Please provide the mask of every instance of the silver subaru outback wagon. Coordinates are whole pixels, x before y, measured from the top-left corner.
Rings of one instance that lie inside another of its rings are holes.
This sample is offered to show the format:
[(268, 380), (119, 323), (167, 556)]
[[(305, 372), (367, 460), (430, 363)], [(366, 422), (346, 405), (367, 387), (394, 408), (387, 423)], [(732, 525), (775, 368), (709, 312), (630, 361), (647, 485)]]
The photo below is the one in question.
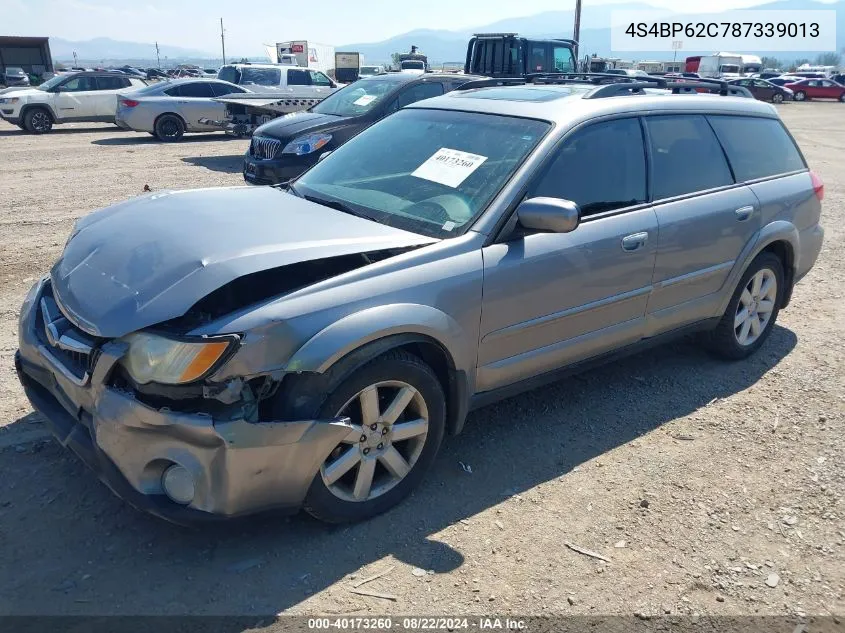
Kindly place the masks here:
[(743, 359), (763, 345), (798, 281), (813, 267), (824, 237), (819, 223), (823, 190), (772, 106), (748, 98), (566, 84), (476, 87), (415, 104), (372, 126), (285, 187), (240, 187), (156, 193), (94, 212), (77, 223), (57, 264), (28, 293), (20, 315), (17, 371), (32, 405), (49, 419), (58, 439), (82, 457), (115, 492), (137, 507), (177, 522), (244, 515), (271, 508), (304, 509), (331, 522), (362, 520), (392, 507), (410, 492), (432, 462), (445, 435), (459, 433), (469, 409), (678, 334), (701, 330), (711, 350), (728, 359)]

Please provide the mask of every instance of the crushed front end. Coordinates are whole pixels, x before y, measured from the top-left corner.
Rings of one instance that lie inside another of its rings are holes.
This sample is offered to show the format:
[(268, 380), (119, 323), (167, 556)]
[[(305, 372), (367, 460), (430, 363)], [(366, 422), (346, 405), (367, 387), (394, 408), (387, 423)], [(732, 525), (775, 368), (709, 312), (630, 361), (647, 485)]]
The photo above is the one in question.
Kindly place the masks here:
[(54, 294), (49, 277), (34, 285), (22, 306), (19, 324), (19, 348), (15, 360), (18, 376), (33, 407), (46, 417), (57, 440), (75, 452), (116, 494), (138, 508), (179, 523), (195, 523), (203, 520), (239, 516), (274, 508), (297, 510), (326, 455), (351, 431), (348, 419), (289, 421), (261, 420), (259, 403), (281, 378), (268, 376), (234, 378), (219, 384), (200, 381), (182, 385), (134, 384), (120, 363), (129, 350), (125, 340), (96, 337), (79, 326)]

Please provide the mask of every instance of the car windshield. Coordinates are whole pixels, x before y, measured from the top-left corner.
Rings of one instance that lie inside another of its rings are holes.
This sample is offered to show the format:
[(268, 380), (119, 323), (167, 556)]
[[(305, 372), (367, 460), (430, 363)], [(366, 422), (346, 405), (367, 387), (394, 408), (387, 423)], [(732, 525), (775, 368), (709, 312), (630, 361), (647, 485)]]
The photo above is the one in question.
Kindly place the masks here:
[(277, 68), (240, 68), (240, 75), (238, 83), (242, 85), (247, 85), (251, 84), (255, 85), (272, 86), (276, 86), (280, 85), (281, 79), (281, 70)]
[(43, 90), (49, 90), (64, 80), (68, 78), (68, 75), (57, 75), (37, 86), (38, 89)]
[(359, 73), (361, 75), (373, 75), (378, 74), (379, 70), (379, 66), (361, 66)]
[(15, 75), (22, 76), (25, 74), (22, 68), (16, 67), (8, 67), (6, 70), (6, 74), (9, 75)]
[(367, 79), (357, 81), (327, 97), (312, 108), (312, 112), (331, 115), (347, 117), (361, 115), (372, 109), (401, 84), (395, 80), (387, 79)]
[(466, 112), (432, 110), (412, 108), (397, 112), (363, 132), (339, 148), (295, 182), (296, 193), (314, 201), (367, 217), (383, 224), (434, 237), (447, 238), (462, 234), (486, 207), (548, 130), (550, 125), (543, 121)]
[(401, 62), (401, 68), (406, 69), (416, 69), (420, 70), (424, 69), (424, 63), (421, 61), (417, 61), (409, 60)]

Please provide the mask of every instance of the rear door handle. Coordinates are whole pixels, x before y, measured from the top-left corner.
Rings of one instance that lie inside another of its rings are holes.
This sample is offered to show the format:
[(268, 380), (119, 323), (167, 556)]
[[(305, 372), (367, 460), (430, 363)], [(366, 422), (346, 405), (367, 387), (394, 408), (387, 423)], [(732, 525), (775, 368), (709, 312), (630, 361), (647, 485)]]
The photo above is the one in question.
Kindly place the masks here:
[(647, 243), (648, 237), (648, 232), (640, 232), (624, 237), (621, 241), (622, 249), (629, 252), (635, 251), (642, 247)]
[(754, 207), (750, 205), (739, 208), (735, 210), (735, 214), (738, 221), (744, 221), (749, 219), (753, 215), (754, 211)]

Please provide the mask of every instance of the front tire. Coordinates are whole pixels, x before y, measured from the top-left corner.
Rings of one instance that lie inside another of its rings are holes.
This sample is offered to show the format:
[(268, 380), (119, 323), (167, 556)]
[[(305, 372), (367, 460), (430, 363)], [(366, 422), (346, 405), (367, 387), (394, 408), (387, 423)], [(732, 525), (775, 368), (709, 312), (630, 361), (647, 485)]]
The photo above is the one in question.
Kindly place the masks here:
[(797, 91), (794, 96), (794, 100), (800, 102), (807, 100), (807, 96), (805, 92), (803, 91)]
[(155, 135), (161, 142), (176, 142), (181, 139), (185, 132), (185, 124), (178, 116), (172, 115), (163, 115), (155, 122)]
[(736, 289), (719, 324), (710, 334), (708, 342), (709, 349), (718, 356), (732, 361), (746, 358), (758, 350), (769, 336), (777, 318), (785, 289), (785, 276), (781, 260), (774, 253), (764, 252), (757, 256), (748, 267)]
[(320, 406), (319, 417), (349, 416), (355, 429), (326, 458), (310, 487), (304, 505), (305, 510), (315, 518), (332, 523), (357, 522), (382, 513), (402, 501), (421, 480), (435, 458), (444, 434), (446, 409), (445, 397), (441, 384), (431, 368), (416, 356), (402, 351), (391, 351), (375, 359), (343, 380)]
[(42, 134), (47, 133), (52, 129), (53, 121), (49, 112), (42, 107), (28, 109), (24, 116), (24, 126), (27, 131), (34, 134)]
[(783, 95), (779, 93), (775, 93), (772, 98), (772, 102), (775, 104), (779, 104), (783, 103), (784, 99)]

